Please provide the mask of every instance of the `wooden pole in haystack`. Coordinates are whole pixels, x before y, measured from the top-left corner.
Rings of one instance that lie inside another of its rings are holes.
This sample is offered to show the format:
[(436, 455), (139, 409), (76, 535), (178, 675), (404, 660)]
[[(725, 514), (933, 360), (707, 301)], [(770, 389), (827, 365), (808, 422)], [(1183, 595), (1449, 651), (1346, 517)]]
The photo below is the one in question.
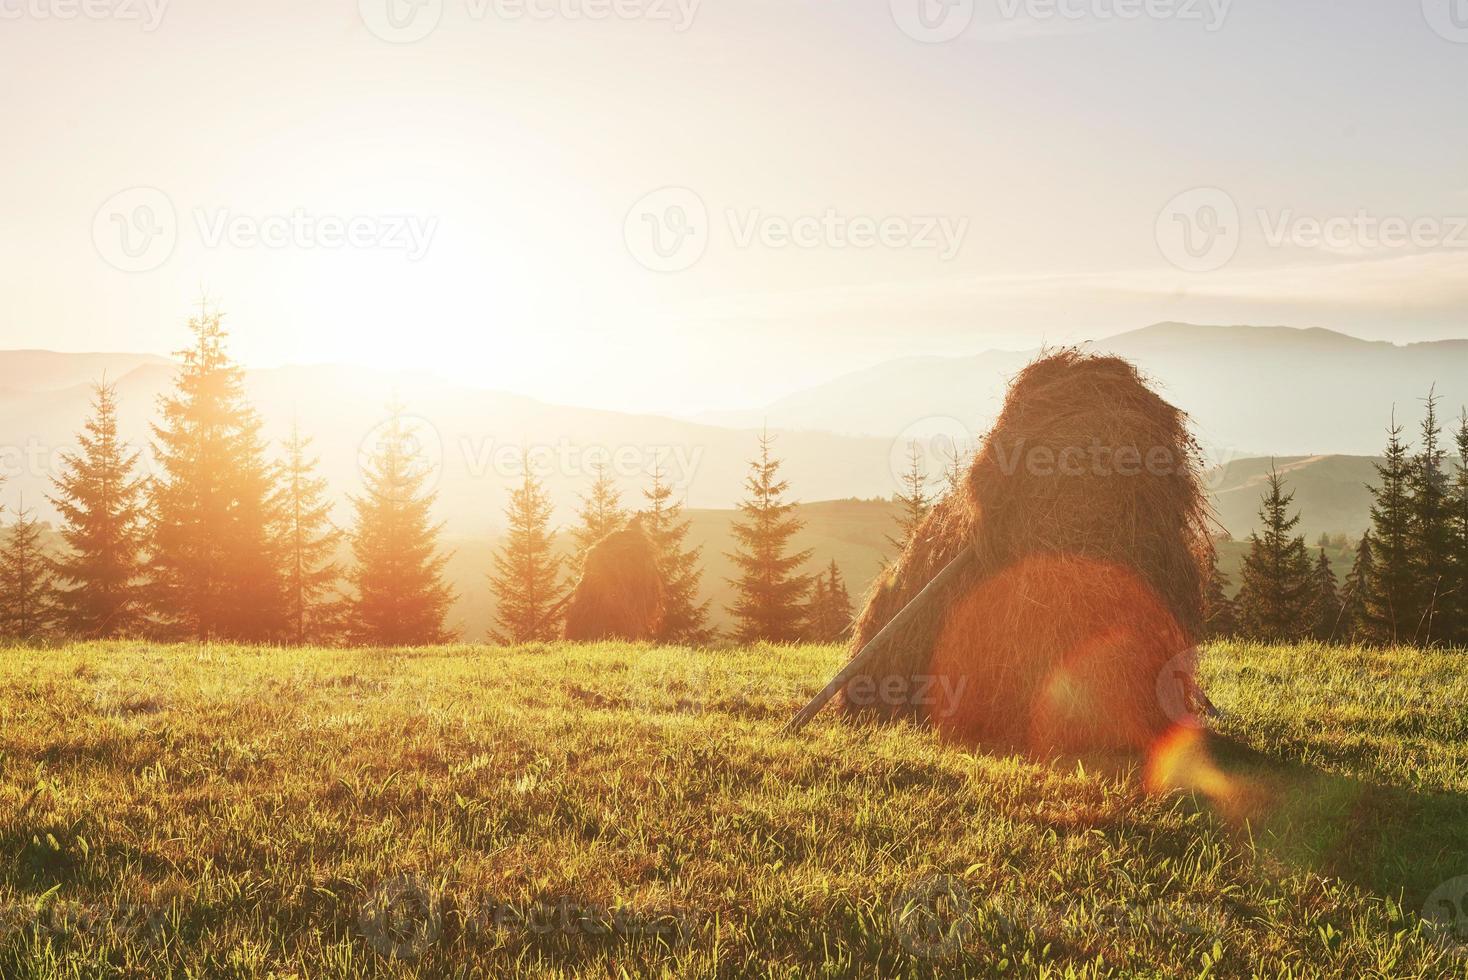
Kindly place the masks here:
[(965, 548), (905, 606), (838, 672), (826, 686), (787, 723), (783, 731), (793, 734), (800, 731), (863, 667), (885, 645), (887, 638), (901, 628), (931, 602), (975, 560), (973, 548)]

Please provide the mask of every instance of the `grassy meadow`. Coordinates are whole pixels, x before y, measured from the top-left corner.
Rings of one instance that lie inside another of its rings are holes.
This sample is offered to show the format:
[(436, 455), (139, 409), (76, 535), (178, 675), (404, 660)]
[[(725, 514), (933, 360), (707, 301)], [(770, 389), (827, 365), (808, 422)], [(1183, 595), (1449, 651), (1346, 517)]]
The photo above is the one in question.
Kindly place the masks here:
[(1228, 794), (1144, 793), (1138, 771), (959, 751), (912, 727), (856, 727), (826, 713), (795, 737), (779, 728), (842, 659), (834, 647), (766, 648), (712, 652), (616, 645), (361, 651), (104, 644), (0, 651), (0, 977), (293, 977), (538, 975), (792, 976), (1468, 976), (1468, 655), (1224, 644), (1205, 652), (1205, 685), (1223, 712), (1215, 754)]

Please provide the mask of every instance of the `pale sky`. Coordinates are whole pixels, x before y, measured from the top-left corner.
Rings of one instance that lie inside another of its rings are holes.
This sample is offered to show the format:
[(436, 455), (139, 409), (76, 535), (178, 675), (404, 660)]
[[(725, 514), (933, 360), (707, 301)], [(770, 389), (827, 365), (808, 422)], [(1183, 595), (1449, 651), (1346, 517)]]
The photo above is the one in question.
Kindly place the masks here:
[(331, 361), (414, 368), (568, 404), (677, 412), (758, 405), (805, 385), (903, 354), (955, 354), (1097, 337), (1164, 319), (1319, 326), (1397, 342), (1468, 335), (1468, 0), (859, 0), (265, 0), (245, 6), (199, 0), (0, 0), (0, 58), (11, 86), (0, 112), (5, 139), (0, 200), (0, 347), (171, 351), (183, 343), (185, 318), (205, 293), (228, 311), (237, 355), (249, 365)]

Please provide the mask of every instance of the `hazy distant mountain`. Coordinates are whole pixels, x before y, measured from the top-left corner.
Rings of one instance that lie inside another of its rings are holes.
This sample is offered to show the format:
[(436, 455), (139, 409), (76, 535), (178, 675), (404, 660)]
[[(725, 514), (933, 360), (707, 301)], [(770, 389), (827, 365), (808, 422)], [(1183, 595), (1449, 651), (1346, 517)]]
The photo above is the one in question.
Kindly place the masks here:
[[(1217, 460), (1261, 454), (1373, 454), (1380, 451), (1395, 404), (1398, 419), (1415, 426), (1424, 396), (1435, 384), (1446, 416), (1455, 416), (1468, 398), (1468, 340), (1455, 340), (1401, 345), (1363, 340), (1321, 329), (1162, 323), (1092, 343), (1091, 350), (1116, 353), (1137, 363), (1157, 383), (1166, 396), (1192, 415), (1200, 435)], [(931, 416), (950, 416), (981, 433), (998, 412), (1007, 381), (1038, 352), (993, 351), (962, 358), (919, 357), (894, 361), (788, 396), (755, 411), (709, 414), (701, 420), (726, 425), (749, 425), (763, 418), (780, 427), (893, 437)]]
[(0, 352), (0, 389), (16, 388), (26, 391), (40, 391), (65, 388), (89, 383), (105, 376), (114, 381), (138, 368), (146, 366), (168, 366), (170, 362), (155, 355), (128, 353), (64, 353), (41, 350), (15, 350)]
[[(558, 406), (515, 395), (450, 385), (432, 377), (337, 366), (306, 366), (248, 372), (247, 389), (273, 441), (285, 436), (293, 419), (314, 439), (324, 473), (339, 501), (360, 487), (359, 454), (369, 450), (389, 399), (396, 397), (418, 421), (428, 455), (440, 464), (438, 515), (452, 537), (480, 535), (501, 524), (507, 488), (518, 479), (520, 454), (529, 451), (558, 508), (557, 518), (566, 522), (591, 479), (596, 459), (605, 458), (631, 506), (640, 506), (654, 458), (661, 457), (664, 472), (691, 507), (729, 507), (742, 496), (747, 462), (758, 446), (753, 433), (675, 419)], [(147, 445), (159, 395), (171, 388), (175, 367), (165, 360), (141, 355), (64, 355), (0, 351), (0, 375), (13, 383), (0, 389), (0, 498), (12, 511), (22, 500), (46, 517), (52, 512), (44, 498), (62, 451), (72, 448), (91, 396), (90, 379), (105, 370), (119, 388), (121, 433), (136, 446)], [(812, 433), (777, 434), (776, 451), (784, 458), (794, 497), (803, 500), (890, 495), (896, 487), (889, 460), (891, 440)]]

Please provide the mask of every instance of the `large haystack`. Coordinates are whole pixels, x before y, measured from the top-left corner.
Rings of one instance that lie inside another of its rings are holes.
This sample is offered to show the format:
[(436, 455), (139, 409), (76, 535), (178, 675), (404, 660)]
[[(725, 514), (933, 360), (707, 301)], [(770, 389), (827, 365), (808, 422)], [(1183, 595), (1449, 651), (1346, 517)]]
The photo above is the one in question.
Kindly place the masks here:
[(639, 520), (635, 517), (626, 528), (609, 534), (591, 547), (585, 556), (582, 572), (567, 606), (563, 636), (571, 641), (624, 640), (646, 640), (654, 638), (663, 623), (665, 590), (654, 547), (642, 528)]
[(1183, 414), (1151, 391), (1128, 362), (1066, 350), (1034, 361), (1014, 380), (1001, 413), (961, 486), (926, 519), (902, 555), (875, 586), (855, 627), (852, 650), (859, 650), (952, 558), (971, 546), (976, 561), (874, 659), (871, 669), (851, 680), (842, 695), (847, 711), (884, 717), (919, 716), (962, 740), (1020, 743), (1038, 751), (1143, 742), (1167, 721), (1156, 702), (1157, 675), (1165, 663), (1191, 645), (1201, 629), (1202, 560), (1209, 546), (1197, 451)]

